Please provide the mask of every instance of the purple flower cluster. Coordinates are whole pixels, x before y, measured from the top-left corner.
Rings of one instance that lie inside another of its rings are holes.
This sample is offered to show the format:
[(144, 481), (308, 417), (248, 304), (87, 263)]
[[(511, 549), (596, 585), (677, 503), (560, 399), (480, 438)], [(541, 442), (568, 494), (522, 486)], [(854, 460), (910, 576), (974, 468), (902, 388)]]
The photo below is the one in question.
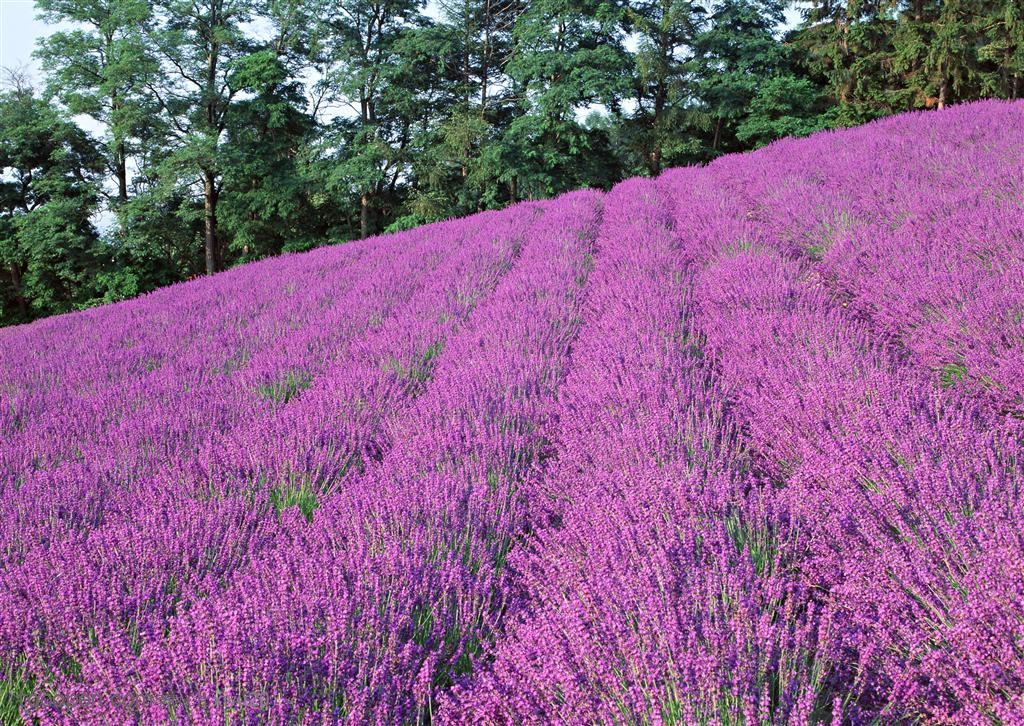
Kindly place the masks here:
[(621, 184), (607, 195), (586, 191), (367, 241), (254, 264), (126, 302), (0, 332), (0, 715), (49, 722), (650, 723), (1019, 723), (1024, 707), (1024, 104), (989, 102), (896, 118)]

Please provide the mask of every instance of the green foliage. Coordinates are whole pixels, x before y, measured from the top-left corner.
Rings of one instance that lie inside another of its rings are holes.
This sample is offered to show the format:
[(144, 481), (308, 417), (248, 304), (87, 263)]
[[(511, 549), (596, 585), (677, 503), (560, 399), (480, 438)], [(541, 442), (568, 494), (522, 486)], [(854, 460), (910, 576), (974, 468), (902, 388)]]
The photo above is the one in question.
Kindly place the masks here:
[(806, 54), (804, 69), (824, 81), (834, 107), (827, 114), (832, 125), (851, 125), (892, 113), (921, 108), (940, 108), (949, 103), (986, 97), (1019, 98), (1024, 90), (1024, 10), (1017, 0), (982, 2), (978, 0), (885, 0), (869, 3), (816, 0), (803, 8), (804, 22), (792, 39)]
[(93, 297), (96, 274), (105, 267), (104, 251), (90, 219), (98, 204), (98, 176), (102, 164), (91, 139), (53, 105), (36, 97), (29, 88), (21, 87), (0, 94), (0, 168), (5, 172), (0, 178), (0, 323), (24, 322), (39, 316), (69, 311), (85, 305)]
[(234, 81), (250, 95), (231, 106), (226, 122), (229, 135), (221, 150), (224, 167), (224, 194), (221, 202), (219, 222), (222, 231), (229, 239), (227, 245), (232, 262), (244, 262), (285, 251), (307, 249), (320, 243), (328, 233), (328, 227), (316, 223), (320, 218), (311, 201), (315, 192), (306, 168), (307, 158), (305, 150), (314, 137), (315, 121), (302, 107), (304, 102), (301, 84), (293, 78), (285, 59), (272, 49), (263, 49), (243, 57), (234, 67)]
[(307, 389), (312, 381), (312, 377), (307, 373), (299, 371), (289, 371), (283, 378), (271, 383), (258, 385), (257, 392), (261, 397), (275, 405), (284, 405)]
[(153, 16), (150, 4), (141, 0), (37, 0), (36, 6), (45, 20), (52, 23), (75, 23), (75, 30), (58, 30), (41, 41), (36, 53), (47, 73), (47, 94), (62, 101), (70, 113), (87, 115), (106, 128), (104, 143), (108, 163), (117, 181), (113, 207), (128, 200), (129, 182), (128, 157), (137, 152), (152, 109), (148, 100), (146, 86), (154, 80), (158, 65), (147, 45), (143, 30)]
[(23, 665), (8, 663), (0, 667), (0, 723), (13, 725), (23, 723), (20, 713), (20, 708), (31, 695), (35, 686), (34, 679)]
[(957, 363), (946, 363), (940, 370), (940, 381), (943, 388), (950, 388), (956, 385), (965, 379), (967, 375), (967, 368), (963, 364)]
[(617, 107), (622, 93), (629, 89), (629, 58), (623, 46), (623, 13), (621, 5), (603, 0), (570, 3), (565, 0), (539, 0), (528, 5), (514, 27), (515, 50), (507, 67), (510, 78), (517, 87), (530, 90), (520, 99), (522, 113), (511, 121), (504, 135), (501, 159), (518, 179), (518, 193), (531, 198), (545, 197), (580, 186), (607, 187), (619, 178), (607, 131), (599, 125), (581, 125), (576, 116), (577, 109), (600, 104), (611, 109)]
[(805, 136), (826, 127), (827, 121), (820, 115), (821, 103), (821, 92), (810, 80), (786, 74), (767, 78), (759, 87), (749, 106), (749, 114), (737, 125), (736, 136), (738, 141), (756, 148), (786, 136)]
[(284, 509), (294, 506), (298, 508), (300, 513), (308, 522), (312, 522), (313, 514), (318, 507), (317, 493), (310, 482), (304, 478), (297, 481), (293, 478), (286, 483), (271, 489), (269, 495), (270, 504), (279, 518)]
[[(748, 148), (739, 136), (741, 126), (752, 137), (763, 135), (766, 129), (773, 129), (771, 113), (779, 111), (772, 99), (773, 90), (764, 88), (786, 72), (789, 60), (787, 48), (774, 37), (774, 29), (781, 22), (785, 3), (781, 0), (720, 0), (712, 5), (707, 25), (695, 40), (698, 56), (698, 74), (697, 91), (709, 118), (710, 142), (709, 154), (713, 155)], [(761, 100), (759, 105), (754, 104), (756, 98)]]
[[(892, 113), (989, 96), (1017, 98), (1024, 94), (1024, 6), (1016, 0), (813, 0), (799, 5), (804, 22), (781, 36), (786, 0), (502, 0), (437, 0), (400, 0), (35, 0), (40, 16), (57, 27), (35, 51), (47, 76), (42, 99), (19, 80), (0, 99), (0, 325), (130, 297), (202, 273), (275, 254), (401, 229), (581, 187), (607, 188), (623, 178), (762, 146), (777, 138), (859, 123)], [(81, 113), (100, 129), (92, 140), (70, 120)]]

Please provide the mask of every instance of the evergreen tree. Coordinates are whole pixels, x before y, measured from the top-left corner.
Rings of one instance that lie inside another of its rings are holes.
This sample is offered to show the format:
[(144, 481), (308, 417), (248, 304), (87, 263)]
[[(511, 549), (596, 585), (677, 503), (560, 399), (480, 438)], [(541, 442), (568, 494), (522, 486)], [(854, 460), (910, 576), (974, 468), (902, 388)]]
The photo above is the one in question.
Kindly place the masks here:
[(904, 6), (898, 7), (899, 15), (892, 32), (893, 54), (893, 66), (899, 77), (894, 83), (903, 93), (904, 102), (888, 110), (897, 111), (902, 109), (934, 105), (940, 109), (951, 101), (954, 93), (967, 98), (975, 95), (971, 86), (978, 83), (979, 77), (977, 38), (972, 25), (977, 3), (972, 0), (912, 0)]
[(906, 105), (905, 91), (893, 81), (894, 48), (892, 38), (895, 29), (896, 17), (890, 0), (813, 0), (803, 9), (804, 23), (792, 39), (804, 52), (808, 71), (824, 78), (833, 105), (829, 121), (833, 125), (852, 125), (876, 118)]
[(981, 42), (978, 52), (979, 60), (985, 64), (986, 71), (983, 78), (979, 95), (1015, 99), (1024, 97), (1024, 4), (1017, 0), (997, 0), (984, 4), (984, 11), (975, 17), (975, 30)]
[(308, 64), (312, 6), (304, 0), (273, 0), (260, 7), (262, 21), (269, 24), (271, 32), (258, 49), (238, 60), (233, 69), (233, 82), (246, 92), (230, 106), (226, 121), (226, 137), (221, 155), (224, 160), (224, 190), (221, 212), (222, 227), (233, 261), (245, 261), (285, 251), (308, 249), (325, 242), (331, 233), (331, 215), (322, 207), (316, 209), (317, 193), (309, 171), (309, 148), (319, 131), (298, 78)]
[(739, 126), (750, 113), (759, 87), (782, 70), (786, 62), (785, 50), (773, 33), (783, 20), (784, 4), (783, 0), (718, 0), (711, 7), (707, 26), (695, 41), (700, 78), (697, 86), (700, 99), (710, 118), (710, 155), (742, 149), (736, 136)]
[(522, 113), (512, 81), (505, 72), (513, 47), (513, 30), (524, 5), (520, 0), (455, 0), (440, 4), (441, 16), (439, 23), (407, 37), (404, 54), (409, 71), (405, 82), (432, 96), (433, 122), (418, 124), (413, 142), (418, 152), (413, 156), (412, 183), (408, 205), (412, 219), (435, 219), (500, 205), (514, 198), (514, 185), (500, 162), (502, 134), (514, 118)]

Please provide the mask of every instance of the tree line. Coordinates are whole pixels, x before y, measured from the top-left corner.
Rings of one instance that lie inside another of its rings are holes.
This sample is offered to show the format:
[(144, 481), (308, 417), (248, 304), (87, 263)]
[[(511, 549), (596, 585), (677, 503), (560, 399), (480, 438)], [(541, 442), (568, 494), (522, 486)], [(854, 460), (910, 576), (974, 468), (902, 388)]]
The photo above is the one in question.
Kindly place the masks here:
[(440, 0), (430, 5), (414, 0), (35, 0), (39, 14), (62, 29), (41, 40), (36, 53), (46, 77), (38, 89), (17, 73), (9, 73), (0, 102), (0, 325), (135, 296), (156, 287), (265, 256), (358, 238), (586, 186), (607, 188), (620, 179), (757, 147), (782, 136), (856, 124), (884, 115), (986, 97), (1017, 98), (1024, 94), (1024, 5), (1015, 0), (815, 0), (799, 4), (803, 22), (783, 33), (786, 0)]

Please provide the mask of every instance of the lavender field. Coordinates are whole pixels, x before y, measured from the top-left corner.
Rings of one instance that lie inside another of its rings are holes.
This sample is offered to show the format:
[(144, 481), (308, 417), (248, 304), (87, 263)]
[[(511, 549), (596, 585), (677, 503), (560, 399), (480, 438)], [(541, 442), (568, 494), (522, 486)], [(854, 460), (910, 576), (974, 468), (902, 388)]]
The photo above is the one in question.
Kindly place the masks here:
[(139, 298), (0, 332), (0, 721), (54, 723), (615, 723), (619, 724), (1024, 723), (1024, 103), (985, 102), (895, 118), (620, 184), (607, 195), (588, 190), (364, 241), (255, 263)]

